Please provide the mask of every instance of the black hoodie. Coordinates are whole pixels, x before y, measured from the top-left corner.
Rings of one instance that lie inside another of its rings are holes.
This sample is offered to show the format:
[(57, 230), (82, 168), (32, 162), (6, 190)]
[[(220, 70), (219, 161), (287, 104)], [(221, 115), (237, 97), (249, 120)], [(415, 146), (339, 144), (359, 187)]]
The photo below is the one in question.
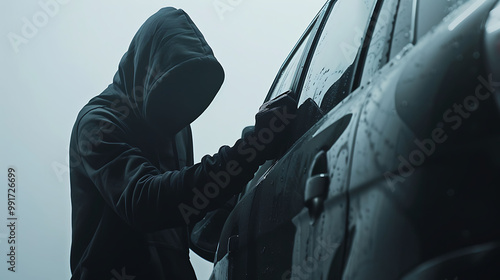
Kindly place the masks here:
[[(246, 164), (233, 148), (223, 146), (215, 156), (205, 156), (200, 163), (193, 165), (192, 139), (189, 124), (203, 112), (214, 98), (224, 80), (224, 72), (204, 38), (185, 12), (172, 8), (164, 8), (148, 19), (136, 34), (127, 52), (122, 59), (112, 84), (99, 95), (90, 100), (80, 112), (73, 128), (70, 143), (70, 168), (72, 211), (72, 234), (71, 263), (72, 279), (98, 280), (123, 279), (196, 279), (189, 258), (188, 226), (200, 220), (207, 211), (215, 209), (240, 190), (252, 177), (259, 163)], [(204, 186), (214, 181), (214, 174), (219, 174), (228, 163), (236, 159), (244, 167), (231, 181), (230, 186), (221, 187), (206, 206), (193, 201), (194, 190), (205, 191)], [(186, 209), (191, 209), (186, 220)]]

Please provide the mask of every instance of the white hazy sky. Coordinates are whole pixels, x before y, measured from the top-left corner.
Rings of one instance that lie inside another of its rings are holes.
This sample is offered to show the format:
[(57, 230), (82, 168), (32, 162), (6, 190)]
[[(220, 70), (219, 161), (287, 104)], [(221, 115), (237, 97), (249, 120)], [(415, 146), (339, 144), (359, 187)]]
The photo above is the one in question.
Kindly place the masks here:
[[(111, 81), (120, 59), (140, 25), (151, 15), (162, 7), (171, 6), (184, 9), (191, 17), (205, 36), (225, 70), (226, 80), (219, 94), (209, 108), (193, 125), (196, 162), (205, 154), (214, 154), (222, 144), (233, 144), (244, 126), (253, 125), (253, 117), (264, 98), (280, 66), (299, 37), (326, 0), (299, 0), (225, 0), (169, 1), (151, 0), (147, 1), (43, 0), (20, 0), (0, 2), (0, 54), (1, 58), (0, 163), (0, 205), (0, 280), (36, 279), (41, 280), (69, 279), (70, 213), (68, 162), (68, 151), (70, 132), (78, 111), (92, 97), (100, 93)], [(9, 232), (7, 226), (7, 171), (8, 167), (15, 167), (17, 176), (16, 197), (16, 273), (9, 272), (7, 261)], [(192, 261), (199, 279), (208, 279), (212, 265), (191, 253)], [(11, 42), (15, 37), (17, 44)]]

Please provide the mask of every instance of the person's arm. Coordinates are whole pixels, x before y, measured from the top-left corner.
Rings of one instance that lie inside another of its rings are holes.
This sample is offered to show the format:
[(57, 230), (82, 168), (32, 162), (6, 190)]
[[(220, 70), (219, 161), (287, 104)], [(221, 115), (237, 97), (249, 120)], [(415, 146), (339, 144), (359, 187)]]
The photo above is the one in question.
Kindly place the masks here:
[[(218, 207), (235, 194), (239, 193), (261, 164), (274, 156), (277, 145), (283, 140), (287, 126), (293, 118), (296, 106), (294, 100), (283, 100), (262, 108), (256, 116), (256, 131), (245, 138), (238, 140), (233, 147), (223, 146), (216, 155), (203, 157), (200, 163), (179, 170), (162, 173), (149, 162), (139, 149), (124, 142), (123, 139), (128, 139), (130, 132), (121, 130), (117, 124), (120, 120), (114, 119), (102, 110), (93, 111), (83, 117), (78, 128), (79, 137), (78, 148), (84, 168), (108, 205), (128, 224), (141, 230), (148, 231), (194, 223), (202, 219), (205, 213)], [(98, 127), (102, 127), (101, 132), (96, 139), (87, 139), (85, 131), (94, 131)]]

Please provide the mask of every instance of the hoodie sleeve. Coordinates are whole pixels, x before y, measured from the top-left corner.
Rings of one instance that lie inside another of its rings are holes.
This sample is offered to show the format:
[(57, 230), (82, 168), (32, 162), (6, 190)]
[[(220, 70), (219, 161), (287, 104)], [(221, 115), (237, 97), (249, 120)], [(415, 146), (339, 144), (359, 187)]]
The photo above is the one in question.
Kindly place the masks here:
[(78, 138), (77, 148), (80, 155), (83, 168), (108, 205), (125, 221), (130, 225), (144, 231), (150, 231), (194, 223), (202, 219), (207, 212), (217, 208), (222, 205), (235, 194), (239, 193), (248, 181), (252, 178), (262, 161), (256, 159), (248, 160), (244, 152), (249, 149), (243, 140), (239, 139), (233, 147), (223, 146), (216, 155), (203, 157), (200, 163), (179, 170), (162, 173), (145, 157), (141, 150), (128, 143), (125, 139), (130, 139), (131, 135), (124, 125), (120, 125), (120, 120), (105, 110), (96, 109), (91, 111), (81, 118), (77, 128)]

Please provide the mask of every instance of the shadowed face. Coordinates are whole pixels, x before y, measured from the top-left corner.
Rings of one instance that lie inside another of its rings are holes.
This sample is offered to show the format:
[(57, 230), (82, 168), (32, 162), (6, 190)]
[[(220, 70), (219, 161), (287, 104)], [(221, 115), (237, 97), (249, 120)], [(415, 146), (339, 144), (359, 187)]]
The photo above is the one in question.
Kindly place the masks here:
[(196, 60), (183, 65), (165, 77), (162, 81), (162, 86), (154, 91), (146, 97), (145, 110), (146, 121), (155, 128), (160, 130), (159, 133), (173, 135), (191, 123), (202, 114), (213, 100), (224, 78), (222, 67), (217, 63)]

